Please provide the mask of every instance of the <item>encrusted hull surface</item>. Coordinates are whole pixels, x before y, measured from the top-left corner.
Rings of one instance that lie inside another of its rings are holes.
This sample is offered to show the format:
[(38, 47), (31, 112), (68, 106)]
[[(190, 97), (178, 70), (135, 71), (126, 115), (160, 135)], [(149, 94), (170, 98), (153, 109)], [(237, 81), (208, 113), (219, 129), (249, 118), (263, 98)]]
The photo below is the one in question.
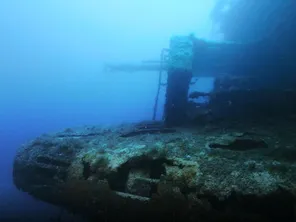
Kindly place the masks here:
[(67, 129), (65, 131), (41, 136), (26, 144), (18, 150), (14, 162), (13, 176), (16, 187), (43, 201), (64, 207), (70, 211), (84, 215), (90, 220), (121, 221), (135, 220), (142, 221), (294, 221), (296, 170), (296, 152), (295, 121), (287, 120), (280, 120), (255, 126), (244, 123), (220, 123), (192, 129), (165, 129), (158, 126), (146, 125), (152, 130), (137, 125), (123, 125), (111, 127), (90, 127)]

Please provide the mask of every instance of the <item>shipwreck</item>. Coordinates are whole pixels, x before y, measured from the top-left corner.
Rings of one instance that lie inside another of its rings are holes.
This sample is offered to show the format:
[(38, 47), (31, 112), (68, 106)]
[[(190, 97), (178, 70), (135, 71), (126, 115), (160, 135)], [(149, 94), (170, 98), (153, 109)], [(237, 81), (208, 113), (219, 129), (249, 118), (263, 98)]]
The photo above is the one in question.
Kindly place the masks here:
[[(48, 202), (84, 216), (93, 221), (257, 221), (295, 221), (296, 187), (296, 138), (295, 134), (296, 118), (296, 80), (294, 64), (285, 58), (280, 49), (262, 41), (245, 43), (229, 42), (210, 42), (190, 35), (171, 37), (170, 48), (162, 50), (160, 61), (148, 61), (138, 64), (116, 64), (105, 66), (108, 71), (117, 72), (149, 70), (159, 72), (159, 88), (166, 86), (166, 93), (164, 114), (162, 119), (158, 120), (154, 117), (158, 107), (158, 91), (156, 95), (154, 111), (151, 120), (133, 124), (125, 124), (108, 128), (93, 126), (81, 128), (73, 128), (51, 134), (43, 135), (29, 142), (19, 149), (14, 160), (13, 176), (16, 187), (43, 201)], [(214, 77), (214, 89), (209, 93), (195, 91), (189, 94), (189, 89), (194, 78)], [(204, 96), (208, 102), (198, 103), (192, 100)], [(167, 77), (166, 83), (160, 81), (165, 73)]]

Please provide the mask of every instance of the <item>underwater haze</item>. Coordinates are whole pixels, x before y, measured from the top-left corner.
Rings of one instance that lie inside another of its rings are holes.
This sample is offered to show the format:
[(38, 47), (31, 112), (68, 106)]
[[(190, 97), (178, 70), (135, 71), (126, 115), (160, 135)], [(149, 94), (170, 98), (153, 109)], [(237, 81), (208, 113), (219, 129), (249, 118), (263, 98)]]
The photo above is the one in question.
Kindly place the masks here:
[[(140, 1), (136, 0), (79, 0), (25, 0), (1, 0), (0, 5), (0, 106), (0, 142), (1, 146), (0, 167), (0, 218), (10, 218), (17, 214), (24, 219), (26, 215), (31, 215), (36, 211), (43, 213), (43, 222), (59, 214), (59, 209), (34, 200), (14, 188), (12, 181), (12, 164), (15, 151), (23, 143), (41, 134), (74, 126), (100, 124), (113, 124), (151, 119), (155, 95), (157, 88), (158, 72), (153, 73), (107, 73), (102, 70), (105, 63), (138, 62), (145, 60), (159, 60), (161, 48), (167, 48), (171, 35), (187, 35), (191, 33), (203, 38), (214, 39), (210, 17), (210, 12), (214, 5), (214, 0), (161, 0)], [(198, 86), (208, 88), (208, 84)], [(158, 118), (162, 115), (160, 110)]]

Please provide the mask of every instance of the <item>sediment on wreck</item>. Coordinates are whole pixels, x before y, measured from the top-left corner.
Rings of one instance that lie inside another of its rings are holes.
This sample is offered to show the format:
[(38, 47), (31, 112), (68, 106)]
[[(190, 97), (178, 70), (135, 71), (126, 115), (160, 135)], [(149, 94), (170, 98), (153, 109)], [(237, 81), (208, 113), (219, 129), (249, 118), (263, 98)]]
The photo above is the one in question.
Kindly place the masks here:
[[(170, 221), (293, 221), (294, 215), (296, 172), (295, 157), (296, 150), (291, 145), (296, 142), (292, 132), (288, 126), (293, 127), (287, 123), (286, 127), (278, 131), (264, 127), (259, 127), (250, 132), (248, 128), (236, 128), (226, 130), (218, 127), (208, 128), (200, 128), (198, 131), (178, 128), (175, 132), (163, 133), (161, 132), (150, 134), (145, 131), (135, 134), (126, 134), (140, 128), (139, 125), (126, 125), (110, 128), (92, 127), (67, 130), (50, 135), (44, 135), (30, 142), (20, 149), (15, 157), (13, 172), (14, 183), (17, 188), (39, 199), (65, 208), (70, 211), (84, 215), (90, 220), (107, 219), (111, 221), (141, 220)], [(285, 140), (280, 140), (278, 136), (286, 129)]]

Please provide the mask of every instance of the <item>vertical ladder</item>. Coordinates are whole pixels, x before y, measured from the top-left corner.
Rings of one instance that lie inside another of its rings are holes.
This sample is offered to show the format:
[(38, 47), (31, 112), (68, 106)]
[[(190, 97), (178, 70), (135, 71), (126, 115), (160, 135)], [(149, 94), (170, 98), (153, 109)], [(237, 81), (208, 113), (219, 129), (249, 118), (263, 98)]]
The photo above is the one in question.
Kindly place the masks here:
[(162, 74), (165, 69), (165, 65), (167, 61), (167, 54), (169, 50), (164, 48), (165, 49), (162, 49), (160, 57), (160, 66), (158, 78), (158, 85), (156, 94), (155, 99), (154, 105), (153, 114), (152, 120), (155, 121), (156, 119), (156, 117), (158, 106), (159, 95), (161, 87), (161, 86), (165, 85), (162, 82)]

